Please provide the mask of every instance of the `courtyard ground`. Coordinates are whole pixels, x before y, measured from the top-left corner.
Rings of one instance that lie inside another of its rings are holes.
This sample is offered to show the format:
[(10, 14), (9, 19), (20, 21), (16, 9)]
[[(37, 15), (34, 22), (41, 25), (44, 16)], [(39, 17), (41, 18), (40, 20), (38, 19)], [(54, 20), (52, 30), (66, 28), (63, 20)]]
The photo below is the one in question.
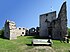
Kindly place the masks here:
[(9, 40), (1, 38), (0, 39), (0, 52), (70, 52), (70, 43), (62, 43), (58, 40), (53, 40), (53, 44), (52, 47), (48, 46), (32, 46), (31, 43), (32, 39), (36, 38), (32, 36), (23, 36), (25, 37), (22, 36), (20, 37), (19, 37), (15, 40)]

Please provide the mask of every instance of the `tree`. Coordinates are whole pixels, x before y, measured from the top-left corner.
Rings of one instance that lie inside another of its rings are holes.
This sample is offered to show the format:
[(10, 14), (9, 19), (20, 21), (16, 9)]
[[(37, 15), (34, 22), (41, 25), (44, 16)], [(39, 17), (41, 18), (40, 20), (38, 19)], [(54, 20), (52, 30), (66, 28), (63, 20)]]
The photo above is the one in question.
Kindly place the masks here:
[(68, 28), (68, 35), (70, 38), (70, 28)]
[(0, 31), (0, 37), (3, 37), (4, 33), (4, 26)]

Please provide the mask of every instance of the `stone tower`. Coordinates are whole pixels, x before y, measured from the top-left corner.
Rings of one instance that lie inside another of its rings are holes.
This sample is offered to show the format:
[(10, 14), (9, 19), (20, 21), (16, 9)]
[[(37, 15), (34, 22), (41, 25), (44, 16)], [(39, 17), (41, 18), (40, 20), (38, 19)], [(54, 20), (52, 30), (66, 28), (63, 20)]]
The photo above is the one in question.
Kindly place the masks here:
[(40, 15), (40, 36), (43, 37), (44, 36), (45, 37), (49, 37), (49, 33), (51, 35), (52, 32), (48, 30), (52, 29), (51, 28), (51, 27), (50, 23), (54, 20), (56, 19), (56, 11), (52, 11), (54, 12), (50, 12), (45, 14)]
[(4, 37), (5, 37), (11, 40), (16, 39), (17, 39), (17, 36), (25, 36), (26, 34), (26, 30), (27, 30), (29, 29), (22, 27), (24, 28), (18, 27), (20, 28), (17, 28), (15, 22), (8, 20), (6, 20), (5, 24), (4, 28), (5, 26), (4, 33)]
[(17, 36), (15, 32), (16, 28), (16, 26), (15, 22), (7, 20), (6, 20), (5, 24), (4, 28), (5, 26), (4, 33), (4, 37), (5, 37), (11, 40), (13, 39), (17, 39)]
[(52, 39), (60, 39), (64, 38), (67, 34), (67, 10), (66, 3), (65, 1), (62, 5), (58, 15), (58, 18), (56, 18), (56, 12), (54, 12), (56, 11), (45, 14), (40, 15), (40, 36), (43, 37), (44, 36), (45, 37), (49, 37), (49, 35), (50, 35)]

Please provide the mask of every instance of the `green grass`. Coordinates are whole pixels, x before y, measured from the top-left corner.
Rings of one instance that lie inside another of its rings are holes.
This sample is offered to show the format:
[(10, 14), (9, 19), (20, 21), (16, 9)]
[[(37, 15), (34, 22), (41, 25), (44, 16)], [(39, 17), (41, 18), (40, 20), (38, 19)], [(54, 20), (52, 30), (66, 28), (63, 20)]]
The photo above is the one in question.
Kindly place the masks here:
[[(34, 39), (34, 37), (32, 36), (23, 36), (25, 37), (22, 36), (20, 37), (19, 37), (15, 40), (9, 40), (0, 38), (0, 52), (28, 52), (29, 49), (31, 51), (32, 50), (32, 52), (35, 50), (33, 50), (31, 49), (35, 47), (27, 44), (31, 44), (32, 39)], [(69, 52), (70, 48), (70, 44), (68, 43), (61, 43), (61, 42), (57, 40), (53, 40), (53, 42), (52, 49), (56, 52)], [(43, 50), (40, 49), (37, 51), (42, 52), (44, 51), (45, 52), (44, 48)], [(47, 52), (47, 51), (46, 50), (46, 52)]]
[[(14, 40), (9, 40), (0, 38), (0, 52), (23, 52), (24, 50), (32, 48), (32, 46), (26, 46), (26, 44), (31, 44), (32, 37), (30, 36), (31, 37), (27, 36), (25, 37), (18, 37), (18, 39)], [(31, 38), (31, 39), (30, 40), (30, 38)]]
[(70, 50), (70, 43), (61, 43), (61, 42), (57, 40), (53, 40), (53, 46), (52, 46), (55, 51), (58, 52), (69, 52)]

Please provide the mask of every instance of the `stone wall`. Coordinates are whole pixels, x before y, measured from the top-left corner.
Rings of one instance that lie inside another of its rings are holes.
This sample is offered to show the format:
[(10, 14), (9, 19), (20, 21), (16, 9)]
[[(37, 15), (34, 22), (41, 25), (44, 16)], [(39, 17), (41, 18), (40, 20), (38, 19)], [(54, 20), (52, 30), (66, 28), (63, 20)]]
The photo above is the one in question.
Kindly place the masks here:
[(24, 28), (20, 28), (22, 27), (18, 28), (17, 27), (16, 31), (15, 31), (17, 36), (25, 36), (26, 34), (26, 30), (28, 29)]
[(4, 37), (5, 37), (11, 40), (14, 39), (18, 38), (17, 37), (15, 32), (16, 26), (14, 22), (12, 21), (6, 20), (5, 25), (4, 33)]
[[(60, 39), (64, 38), (67, 34), (67, 8), (66, 10), (67, 6), (66, 8), (66, 3), (65, 1), (62, 5), (58, 15), (58, 18), (56, 18), (56, 12), (52, 12), (45, 14), (40, 15), (40, 36), (49, 36), (51, 33), (51, 38), (54, 39)], [(49, 34), (49, 32), (50, 32), (50, 33)]]
[(50, 27), (50, 23), (55, 19), (56, 19), (56, 11), (52, 11), (54, 12), (50, 12), (45, 14), (40, 15), (40, 36), (49, 36), (48, 33), (48, 27)]
[(26, 30), (28, 29), (24, 28), (17, 28), (15, 22), (8, 20), (6, 20), (5, 24), (4, 28), (5, 26), (4, 33), (4, 37), (5, 37), (11, 40), (16, 39), (17, 39), (17, 36), (22, 36), (26, 35)]
[(9, 38), (10, 37), (9, 33), (10, 35), (9, 26), (9, 22), (6, 20), (4, 27), (5, 27), (4, 32), (4, 37)]
[(61, 22), (60, 25), (61, 25), (60, 28), (62, 37), (66, 36), (67, 34), (67, 10), (66, 3), (65, 1), (61, 7), (60, 11), (58, 15), (58, 20), (59, 18)]

